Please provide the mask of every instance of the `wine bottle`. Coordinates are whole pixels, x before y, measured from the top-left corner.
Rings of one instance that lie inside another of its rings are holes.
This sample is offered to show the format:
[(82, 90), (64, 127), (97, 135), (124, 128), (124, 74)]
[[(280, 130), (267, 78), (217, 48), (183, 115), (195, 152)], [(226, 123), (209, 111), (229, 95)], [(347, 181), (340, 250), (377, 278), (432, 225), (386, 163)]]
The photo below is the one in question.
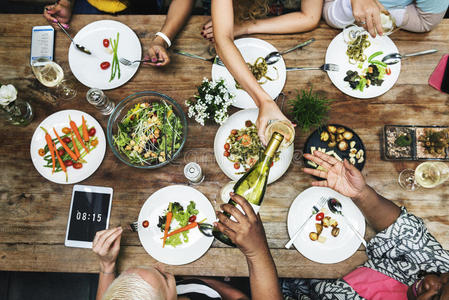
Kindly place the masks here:
[[(274, 156), (283, 140), (284, 136), (278, 132), (274, 132), (263, 154), (259, 159), (256, 164), (241, 177), (234, 186), (233, 191), (244, 198), (249, 202), (256, 214), (258, 213), (261, 204), (263, 200), (267, 184), (270, 169)], [(214, 227), (213, 234), (215, 238), (228, 245), (235, 247), (229, 237)], [(228, 203), (233, 205), (243, 212), (243, 209), (234, 201), (231, 198)], [(224, 214), (232, 220), (235, 221), (234, 217), (225, 212)]]

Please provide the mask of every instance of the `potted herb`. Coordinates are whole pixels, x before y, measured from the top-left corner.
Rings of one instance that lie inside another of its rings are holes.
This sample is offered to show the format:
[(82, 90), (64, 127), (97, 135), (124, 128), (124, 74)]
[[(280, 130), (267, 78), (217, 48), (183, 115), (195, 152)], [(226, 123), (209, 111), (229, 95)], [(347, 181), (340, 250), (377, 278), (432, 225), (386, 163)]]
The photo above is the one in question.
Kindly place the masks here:
[(295, 99), (289, 101), (290, 111), (291, 116), (292, 114), (292, 119), (303, 132), (306, 132), (314, 128), (320, 127), (326, 123), (328, 119), (328, 113), (330, 109), (330, 103), (333, 101), (325, 98), (324, 98), (318, 94), (313, 92), (312, 88), (309, 90), (302, 90), (297, 94)]

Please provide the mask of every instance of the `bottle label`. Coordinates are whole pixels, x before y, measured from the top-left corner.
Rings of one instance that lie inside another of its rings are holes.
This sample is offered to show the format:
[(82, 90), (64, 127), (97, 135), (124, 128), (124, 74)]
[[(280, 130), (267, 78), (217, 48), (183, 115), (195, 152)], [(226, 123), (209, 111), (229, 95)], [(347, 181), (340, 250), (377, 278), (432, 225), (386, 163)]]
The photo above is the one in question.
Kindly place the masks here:
[[(257, 214), (259, 212), (260, 208), (260, 206), (253, 204), (249, 202), (248, 202), (251, 206), (253, 209), (255, 214)], [(244, 215), (246, 215), (242, 208), (239, 204), (235, 204), (236, 208), (240, 210)], [(237, 220), (231, 215), (230, 219), (233, 221), (237, 222)]]

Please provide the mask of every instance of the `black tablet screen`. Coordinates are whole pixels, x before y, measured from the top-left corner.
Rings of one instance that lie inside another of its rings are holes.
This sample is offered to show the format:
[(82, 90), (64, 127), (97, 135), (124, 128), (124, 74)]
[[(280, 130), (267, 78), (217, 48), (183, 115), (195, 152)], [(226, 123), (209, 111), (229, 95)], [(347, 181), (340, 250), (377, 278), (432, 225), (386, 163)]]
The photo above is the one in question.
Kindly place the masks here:
[(89, 242), (92, 242), (96, 232), (106, 229), (106, 224), (108, 217), (109, 206), (111, 194), (98, 193), (79, 191), (75, 191), (74, 196), (70, 221), (69, 228), (68, 239), (73, 240)]

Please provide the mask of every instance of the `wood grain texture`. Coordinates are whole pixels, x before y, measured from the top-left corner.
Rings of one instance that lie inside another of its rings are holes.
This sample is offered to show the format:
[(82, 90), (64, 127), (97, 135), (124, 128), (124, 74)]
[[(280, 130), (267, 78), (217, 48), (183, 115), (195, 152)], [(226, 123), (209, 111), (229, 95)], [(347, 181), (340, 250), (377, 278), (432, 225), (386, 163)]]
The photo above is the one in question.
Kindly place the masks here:
[[(0, 136), (0, 270), (79, 272), (98, 272), (96, 258), (90, 250), (63, 247), (69, 209), (72, 186), (59, 185), (46, 181), (33, 167), (28, 149), (34, 129), (46, 117), (54, 112), (65, 109), (78, 109), (93, 115), (106, 130), (107, 119), (86, 102), (85, 97), (88, 88), (77, 82), (77, 98), (67, 101), (54, 99), (49, 90), (41, 86), (34, 77), (29, 66), (31, 27), (47, 23), (41, 15), (0, 15), (0, 84), (11, 83), (18, 87), (19, 97), (30, 101), (35, 111), (34, 121), (25, 128), (2, 124)], [(364, 100), (355, 99), (343, 94), (333, 86), (326, 74), (320, 71), (300, 72), (289, 72), (284, 92), (291, 100), (299, 89), (312, 88), (333, 100), (330, 120), (353, 128), (363, 140), (366, 148), (366, 164), (363, 172), (369, 184), (381, 194), (423, 218), (432, 234), (448, 249), (449, 243), (448, 183), (434, 190), (421, 190), (411, 193), (401, 190), (397, 183), (397, 176), (402, 169), (416, 167), (416, 162), (388, 162), (381, 159), (381, 130), (385, 124), (448, 125), (449, 96), (432, 89), (426, 82), (443, 53), (449, 53), (449, 21), (444, 20), (434, 31), (424, 34), (416, 34), (400, 31), (390, 36), (403, 53), (435, 48), (439, 50), (437, 54), (404, 60), (398, 82), (389, 92), (377, 98)], [(102, 166), (81, 184), (108, 186), (115, 188), (110, 226), (124, 225), (136, 219), (142, 204), (152, 193), (165, 186), (186, 183), (183, 173), (185, 163), (191, 161), (199, 162), (206, 176), (206, 181), (197, 187), (216, 206), (220, 188), (229, 180), (217, 166), (213, 152), (213, 142), (218, 125), (201, 126), (189, 119), (189, 135), (181, 156), (171, 164), (161, 169), (148, 171), (129, 168), (119, 161), (108, 147)], [(265, 202), (260, 212), (280, 277), (304, 277), (337, 278), (361, 264), (366, 258), (362, 248), (350, 259), (335, 265), (321, 265), (309, 261), (294, 249), (286, 250), (282, 247), (288, 240), (286, 221), (289, 207), (297, 195), (309, 186), (312, 178), (302, 173), (302, 149), (308, 134), (297, 130), (295, 144), (295, 157), (287, 173), (267, 190)], [(148, 90), (163, 92), (177, 101), (186, 112), (185, 100), (192, 96), (203, 77), (210, 77), (211, 64), (171, 54), (171, 64), (163, 69), (142, 67), (127, 85), (105, 93), (116, 103), (134, 92)], [(185, 266), (167, 267), (176, 274), (190, 275), (247, 276), (246, 262), (238, 249), (232, 249), (215, 241), (212, 247), (200, 260)], [(302, 50), (284, 56), (287, 66), (318, 66), (322, 64), (328, 44), (338, 32), (322, 23), (315, 31), (295, 35), (255, 36), (266, 40), (279, 49), (284, 49), (315, 36), (316, 42)], [(172, 46), (199, 55), (207, 56), (208, 43), (200, 35), (200, 29), (209, 17), (194, 16)], [(106, 18), (120, 21), (131, 27), (139, 37), (144, 51), (154, 33), (158, 31), (164, 20), (164, 16), (107, 16)], [(136, 234), (125, 232), (119, 261), (121, 270), (131, 266), (151, 264), (155, 262), (142, 248)], [(67, 55), (69, 40), (60, 32), (56, 32), (55, 58), (63, 67), (68, 68)], [(89, 23), (106, 16), (75, 15), (71, 24), (72, 32), (76, 32)], [(366, 239), (374, 236), (373, 230), (367, 227)]]

